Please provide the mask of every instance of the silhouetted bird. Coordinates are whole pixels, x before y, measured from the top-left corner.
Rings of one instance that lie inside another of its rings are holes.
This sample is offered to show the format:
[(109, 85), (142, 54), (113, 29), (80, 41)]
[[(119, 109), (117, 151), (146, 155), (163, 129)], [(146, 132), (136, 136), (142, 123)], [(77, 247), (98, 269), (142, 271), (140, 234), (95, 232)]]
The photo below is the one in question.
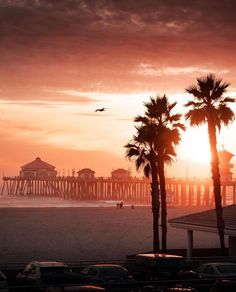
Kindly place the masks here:
[(95, 112), (99, 112), (97, 111), (101, 112), (105, 111), (107, 108), (98, 108), (100, 109), (96, 109)]

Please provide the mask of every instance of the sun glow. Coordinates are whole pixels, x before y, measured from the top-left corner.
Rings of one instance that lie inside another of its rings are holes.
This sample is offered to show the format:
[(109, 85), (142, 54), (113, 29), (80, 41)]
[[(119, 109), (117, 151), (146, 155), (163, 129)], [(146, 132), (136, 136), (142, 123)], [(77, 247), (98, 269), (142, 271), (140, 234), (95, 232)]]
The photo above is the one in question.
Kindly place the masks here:
[(183, 158), (195, 161), (195, 162), (204, 163), (209, 163), (211, 158), (210, 154), (209, 139), (208, 141), (207, 129), (203, 127), (199, 128), (192, 128), (188, 130), (187, 131), (183, 136), (182, 142), (180, 146), (180, 156)]

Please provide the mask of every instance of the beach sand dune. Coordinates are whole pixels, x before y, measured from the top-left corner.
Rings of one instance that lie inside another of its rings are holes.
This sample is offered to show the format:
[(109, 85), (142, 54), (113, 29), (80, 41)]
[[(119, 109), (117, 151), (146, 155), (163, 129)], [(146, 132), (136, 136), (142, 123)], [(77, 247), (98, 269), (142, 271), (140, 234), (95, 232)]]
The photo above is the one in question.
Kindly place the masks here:
[[(114, 202), (107, 207), (102, 207), (100, 203), (92, 203), (92, 205), (84, 203), (83, 207), (78, 207), (79, 203), (60, 201), (53, 199), (49, 200), (45, 199), (11, 199), (0, 199), (0, 263), (19, 262), (25, 262), (33, 260), (62, 260), (70, 262), (75, 261), (123, 260), (124, 260), (126, 255), (152, 250), (152, 214), (150, 206), (136, 206), (132, 210), (130, 206), (126, 206), (122, 209), (117, 209)], [(187, 236), (185, 231), (168, 227), (168, 248), (185, 248), (186, 244)], [(195, 233), (194, 240), (195, 247), (218, 247), (218, 236), (215, 234), (210, 234), (199, 232)], [(197, 212), (199, 209), (181, 208), (168, 208), (168, 217), (172, 218), (193, 212)]]

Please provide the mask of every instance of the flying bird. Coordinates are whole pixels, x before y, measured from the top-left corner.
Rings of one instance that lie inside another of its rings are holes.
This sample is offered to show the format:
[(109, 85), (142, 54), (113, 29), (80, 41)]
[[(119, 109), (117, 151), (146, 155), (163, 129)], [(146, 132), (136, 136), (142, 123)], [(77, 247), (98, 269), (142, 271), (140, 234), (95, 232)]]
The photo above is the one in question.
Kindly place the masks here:
[(95, 112), (99, 112), (97, 111), (101, 112), (105, 111), (107, 108), (99, 108), (95, 110)]

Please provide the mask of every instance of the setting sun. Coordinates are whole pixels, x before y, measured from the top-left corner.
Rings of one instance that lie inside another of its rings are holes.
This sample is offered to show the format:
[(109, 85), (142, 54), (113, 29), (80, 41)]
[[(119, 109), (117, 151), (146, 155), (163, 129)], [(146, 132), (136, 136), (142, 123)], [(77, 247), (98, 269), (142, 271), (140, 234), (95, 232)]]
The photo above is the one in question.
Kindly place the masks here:
[(199, 163), (209, 163), (210, 161), (210, 154), (209, 143), (208, 139), (207, 130), (204, 126), (200, 128), (192, 128), (188, 130), (187, 131), (183, 136), (183, 139), (180, 148), (180, 154), (183, 158), (198, 162)]

